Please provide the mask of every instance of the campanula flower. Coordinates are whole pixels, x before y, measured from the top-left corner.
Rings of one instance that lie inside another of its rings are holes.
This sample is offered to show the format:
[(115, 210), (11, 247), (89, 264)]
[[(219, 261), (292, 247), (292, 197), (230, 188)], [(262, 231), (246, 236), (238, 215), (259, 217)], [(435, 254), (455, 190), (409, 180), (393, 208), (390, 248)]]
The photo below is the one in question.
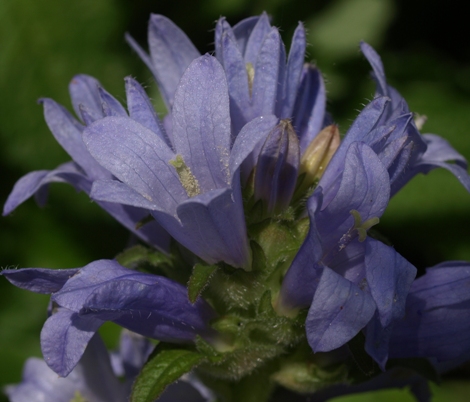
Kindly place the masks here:
[(367, 145), (361, 142), (353, 142), (346, 153), (344, 168), (332, 200), (325, 201), (322, 187), (317, 187), (307, 205), (310, 218), (309, 232), (284, 279), (281, 291), (281, 304), (285, 307), (310, 307), (306, 322), (307, 339), (314, 352), (333, 350), (343, 345), (365, 327), (377, 311), (379, 320), (384, 327), (403, 315), (407, 293), (416, 273), (416, 269), (391, 248), (367, 235), (367, 230), (378, 222), (389, 201), (390, 185), (388, 172), (374, 151)]
[(186, 287), (164, 277), (141, 273), (124, 268), (113, 260), (99, 260), (79, 269), (56, 270), (36, 269), (3, 270), (1, 274), (18, 287), (39, 293), (51, 294), (51, 301), (60, 308), (46, 320), (41, 333), (41, 345), (44, 358), (48, 365), (61, 376), (67, 376), (79, 361), (87, 345), (100, 326), (107, 321), (112, 321), (125, 328), (147, 337), (173, 342), (185, 342), (192, 341), (196, 335), (210, 336), (212, 332), (208, 326), (208, 321), (215, 316), (212, 308), (201, 298), (194, 304), (189, 303)]
[[(402, 358), (417, 357), (426, 357), (434, 359), (438, 363), (451, 361), (462, 363), (470, 357), (470, 324), (468, 318), (468, 311), (470, 307), (470, 266), (469, 262), (449, 261), (427, 269), (425, 274), (414, 281), (411, 287), (407, 300), (404, 318), (394, 326), (390, 342), (390, 357)], [(442, 367), (448, 369), (450, 365), (442, 365)]]
[[(4, 206), (3, 215), (8, 215), (20, 204), (33, 195), (41, 206), (46, 202), (48, 184), (56, 182), (66, 182), (74, 186), (77, 191), (84, 191), (89, 196), (93, 181), (100, 179), (112, 179), (112, 174), (99, 165), (90, 154), (82, 140), (83, 124), (78, 121), (62, 106), (50, 99), (42, 99), (46, 123), (57, 141), (72, 158), (73, 162), (68, 162), (51, 171), (42, 170), (28, 173), (16, 183)], [(112, 115), (125, 112), (121, 105), (106, 91), (96, 79), (85, 75), (77, 75), (71, 82), (69, 88), (75, 112), (86, 125), (107, 115)], [(100, 206), (138, 237), (161, 250), (168, 251), (170, 237), (160, 226), (157, 222), (153, 221), (137, 229), (139, 223), (148, 216), (148, 212), (142, 209), (115, 203), (97, 202)]]
[[(83, 135), (84, 141), (92, 156), (119, 180), (99, 180), (94, 182), (91, 197), (98, 200), (144, 208), (180, 243), (207, 262), (212, 263), (223, 261), (235, 267), (250, 269), (251, 259), (245, 225), (239, 177), (241, 164), (251, 155), (260, 141), (265, 138), (275, 125), (277, 120), (274, 116), (262, 116), (246, 124), (234, 142), (231, 133), (229, 106), (226, 78), (220, 63), (213, 57), (205, 55), (193, 61), (186, 70), (175, 93), (171, 116), (172, 122), (171, 145), (147, 126), (131, 117), (111, 116), (98, 120), (86, 128)], [(128, 104), (133, 105), (135, 93), (128, 93)]]
[[(468, 164), (464, 157), (457, 152), (446, 140), (434, 134), (426, 134), (420, 135), (415, 125), (413, 124), (408, 127), (409, 140), (404, 145), (404, 149), (408, 148), (408, 155), (405, 167), (399, 170), (401, 170), (392, 184), (392, 195), (394, 194), (416, 175), (420, 173), (425, 174), (434, 169), (440, 167), (447, 169), (459, 180), (466, 190), (470, 192), (470, 177), (467, 172)], [(373, 68), (373, 76), (377, 84), (376, 91), (376, 96), (385, 96), (391, 99), (386, 107), (381, 117), (380, 124), (391, 124), (399, 118), (410, 113), (407, 103), (397, 90), (387, 84), (383, 65), (379, 55), (371, 46), (364, 42), (361, 42), (361, 50)]]
[(43, 401), (54, 402), (66, 402), (74, 400), (86, 400), (100, 402), (114, 401), (119, 402), (125, 402), (129, 391), (119, 380), (113, 371), (108, 352), (104, 344), (98, 335), (94, 335), (89, 343), (80, 361), (66, 378), (60, 377), (52, 370), (48, 366), (44, 360), (37, 358), (29, 358), (26, 362), (23, 370), (22, 383), (15, 385), (7, 385), (5, 391), (11, 402), (39, 402)]

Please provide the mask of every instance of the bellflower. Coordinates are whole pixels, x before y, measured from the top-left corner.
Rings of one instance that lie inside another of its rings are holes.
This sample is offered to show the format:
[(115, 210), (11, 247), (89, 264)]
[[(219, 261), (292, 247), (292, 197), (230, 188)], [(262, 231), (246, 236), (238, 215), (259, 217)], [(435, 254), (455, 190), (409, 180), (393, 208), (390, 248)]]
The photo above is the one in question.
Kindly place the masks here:
[[(63, 164), (51, 171), (42, 170), (29, 173), (20, 179), (15, 185), (4, 206), (3, 215), (8, 215), (20, 204), (33, 195), (41, 206), (46, 202), (48, 184), (56, 182), (66, 182), (74, 186), (77, 191), (83, 191), (89, 195), (94, 181), (100, 179), (111, 179), (112, 175), (97, 163), (90, 154), (83, 143), (82, 136), (84, 125), (76, 120), (64, 107), (49, 99), (42, 99), (45, 119), (48, 126), (55, 138), (68, 154), (72, 157), (73, 161)], [(85, 75), (77, 75), (71, 82), (69, 88), (75, 111), (85, 124), (89, 124), (95, 120), (105, 116), (125, 112), (121, 105), (106, 91), (96, 79)], [(143, 240), (161, 250), (168, 251), (170, 237), (155, 221), (151, 222), (138, 229), (138, 224), (148, 216), (148, 212), (142, 209), (115, 203), (97, 202), (100, 206), (128, 229)]]
[[(274, 115), (283, 121), (270, 137), (271, 146), (264, 145), (264, 153), (257, 158), (260, 151), (259, 145), (242, 167), (242, 183), (246, 182), (248, 176), (255, 164), (278, 166), (274, 178), (258, 179), (255, 183), (256, 192), (255, 198), (264, 200), (268, 212), (283, 209), (291, 201), (299, 163), (297, 153), (301, 156), (328, 120), (325, 115), (326, 95), (322, 76), (315, 66), (304, 63), (306, 45), (305, 30), (300, 22), (294, 33), (288, 57), (277, 27), (271, 26), (268, 16), (264, 13), (258, 17), (251, 17), (241, 21), (232, 28), (224, 18), (218, 20), (215, 31), (215, 54), (225, 72), (229, 95), (232, 136), (236, 137), (244, 125), (259, 116)], [(187, 67), (199, 54), (189, 39), (177, 26), (164, 16), (151, 15), (148, 32), (149, 55), (128, 35), (127, 40), (147, 65), (154, 75), (169, 111), (164, 121), (166, 131), (172, 133), (171, 113), (178, 83)], [(294, 141), (293, 136), (289, 135), (289, 153), (274, 151), (279, 148), (276, 137), (282, 132), (296, 134), (299, 139)], [(290, 128), (286, 130), (288, 119)]]
[[(119, 350), (108, 354), (103, 342), (97, 334), (93, 336), (79, 362), (67, 377), (60, 377), (48, 367), (44, 360), (37, 358), (29, 358), (24, 365), (22, 382), (15, 385), (9, 385), (4, 389), (11, 402), (66, 402), (83, 400), (96, 402), (127, 401), (131, 391), (131, 385), (154, 347), (148, 340), (124, 329), (121, 335), (120, 340)], [(186, 375), (179, 382), (168, 387), (158, 401), (161, 402), (179, 400), (184, 396), (184, 401), (201, 402), (215, 400), (209, 390), (193, 375)]]
[(97, 334), (90, 341), (80, 361), (66, 378), (60, 377), (50, 369), (44, 360), (37, 358), (31, 358), (26, 361), (23, 371), (23, 378), (20, 384), (7, 386), (5, 391), (11, 402), (39, 402), (43, 401), (54, 402), (61, 402), (77, 400), (86, 400), (100, 402), (107, 402), (111, 401), (122, 402), (126, 401), (128, 392), (124, 384), (119, 381), (112, 368), (109, 355), (104, 344)]
[(468, 318), (468, 311), (470, 307), (470, 264), (466, 262), (450, 261), (428, 268), (425, 274), (413, 282), (407, 300), (404, 318), (394, 326), (390, 341), (390, 357), (402, 358), (417, 357), (426, 357), (434, 359), (437, 363), (446, 362), (448, 364), (437, 364), (438, 368), (447, 369), (462, 363), (470, 357), (470, 324)]
[[(234, 142), (232, 137), (226, 79), (222, 67), (215, 58), (207, 55), (194, 60), (186, 70), (176, 91), (172, 111), (172, 144), (164, 141), (160, 136), (136, 120), (121, 116), (106, 117), (91, 124), (84, 132), (84, 141), (90, 152), (97, 161), (119, 180), (95, 181), (91, 195), (94, 199), (147, 209), (158, 222), (180, 243), (207, 262), (212, 263), (223, 261), (235, 267), (251, 268), (251, 260), (244, 218), (239, 177), (241, 163), (253, 152), (255, 147), (270, 131), (276, 123), (275, 116), (263, 116), (246, 124)], [(134, 94), (128, 92), (128, 104), (132, 106)]]
[(310, 306), (306, 322), (307, 339), (314, 352), (333, 350), (343, 345), (365, 327), (377, 311), (377, 318), (385, 328), (403, 315), (407, 293), (416, 273), (416, 269), (391, 248), (367, 236), (367, 230), (376, 223), (388, 204), (390, 191), (389, 174), (375, 153), (367, 144), (356, 142), (350, 146), (346, 155), (344, 169), (334, 197), (325, 203), (322, 186), (317, 187), (307, 204), (310, 218), (310, 228), (306, 239), (285, 276), (281, 292), (281, 304), (292, 307)]
[(18, 287), (39, 293), (51, 294), (51, 301), (59, 306), (58, 310), (47, 319), (41, 333), (41, 346), (45, 361), (57, 373), (62, 376), (67, 376), (76, 365), (83, 354), (87, 344), (101, 325), (107, 321), (112, 321), (137, 333), (151, 338), (175, 342), (185, 342), (192, 341), (196, 335), (208, 336), (212, 333), (208, 326), (208, 321), (214, 317), (214, 312), (204, 300), (200, 299), (194, 304), (189, 303), (186, 287), (166, 278), (129, 270), (110, 260), (99, 260), (79, 269), (56, 270), (34, 269), (5, 270), (0, 273)]
[[(468, 164), (464, 157), (457, 152), (446, 140), (434, 134), (427, 134), (419, 135), (415, 124), (409, 126), (408, 131), (410, 138), (404, 146), (409, 154), (407, 158), (406, 169), (402, 168), (392, 184), (392, 195), (396, 193), (401, 188), (412, 178), (419, 173), (425, 174), (434, 169), (440, 167), (447, 169), (459, 180), (466, 190), (470, 192), (470, 177), (467, 172)], [(390, 101), (385, 109), (380, 121), (381, 124), (391, 124), (402, 116), (410, 113), (407, 103), (397, 90), (387, 84), (383, 65), (380, 57), (372, 47), (363, 41), (361, 44), (361, 50), (373, 68), (373, 77), (377, 83), (376, 96), (385, 96), (390, 98)]]

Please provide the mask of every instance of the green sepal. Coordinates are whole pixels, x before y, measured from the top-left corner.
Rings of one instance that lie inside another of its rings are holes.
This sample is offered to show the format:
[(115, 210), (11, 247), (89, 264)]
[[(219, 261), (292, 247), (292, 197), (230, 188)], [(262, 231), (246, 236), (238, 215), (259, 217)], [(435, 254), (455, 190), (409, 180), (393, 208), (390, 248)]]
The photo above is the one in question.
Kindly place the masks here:
[(202, 292), (208, 284), (214, 272), (219, 268), (215, 265), (208, 265), (199, 263), (194, 266), (192, 274), (189, 280), (188, 287), (188, 295), (190, 302), (194, 304)]
[(222, 361), (224, 357), (222, 353), (217, 351), (212, 345), (205, 341), (202, 337), (198, 336), (197, 335), (195, 342), (196, 348), (198, 351), (200, 353), (204, 356), (212, 363), (218, 363)]
[(194, 351), (183, 349), (168, 349), (159, 345), (149, 358), (133, 384), (130, 402), (153, 402), (160, 396), (167, 386), (180, 378), (183, 374), (187, 373), (204, 361), (205, 357), (199, 353)]
[(142, 245), (137, 245), (129, 248), (118, 254), (115, 258), (119, 264), (127, 268), (165, 276), (181, 283), (187, 283), (190, 273), (191, 266), (187, 265), (181, 255), (179, 248), (173, 242), (169, 256), (157, 250), (146, 247)]
[(347, 383), (348, 377), (348, 366), (342, 362), (342, 352), (338, 351), (314, 353), (305, 338), (293, 349), (286, 355), (281, 357), (278, 370), (271, 375), (272, 380), (286, 388), (300, 394), (307, 393), (314, 393), (323, 388), (339, 383)]

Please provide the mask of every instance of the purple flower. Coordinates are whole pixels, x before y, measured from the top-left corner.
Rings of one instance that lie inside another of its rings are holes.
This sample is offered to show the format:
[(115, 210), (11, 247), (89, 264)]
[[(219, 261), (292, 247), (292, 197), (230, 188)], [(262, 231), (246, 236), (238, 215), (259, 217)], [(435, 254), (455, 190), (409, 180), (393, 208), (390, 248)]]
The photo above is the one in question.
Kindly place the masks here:
[(30, 358), (26, 361), (23, 371), (22, 383), (15, 385), (7, 385), (5, 391), (11, 402), (68, 402), (74, 400), (86, 400), (100, 402), (118, 401), (126, 402), (128, 393), (125, 386), (118, 379), (112, 369), (109, 356), (104, 344), (97, 334), (89, 342), (84, 354), (78, 363), (66, 378), (60, 377), (48, 367), (44, 360), (37, 358)]
[(450, 261), (427, 269), (426, 273), (413, 282), (407, 299), (405, 317), (396, 323), (391, 334), (390, 345), (390, 357), (402, 358), (417, 357), (425, 357), (432, 358), (441, 370), (449, 369), (462, 363), (470, 358), (470, 322), (467, 317), (470, 306), (470, 264), (466, 262)]
[[(65, 149), (74, 161), (66, 163), (51, 171), (42, 170), (28, 173), (16, 183), (4, 206), (3, 215), (9, 214), (20, 204), (33, 195), (41, 206), (45, 203), (47, 196), (47, 189), (49, 184), (55, 182), (67, 182), (74, 186), (77, 191), (83, 191), (89, 195), (93, 181), (100, 179), (111, 179), (112, 175), (97, 163), (87, 150), (82, 139), (83, 125), (76, 120), (65, 108), (50, 99), (42, 99), (45, 119), (52, 133), (61, 146)], [(98, 81), (91, 77), (84, 75), (78, 75), (72, 81), (69, 87), (73, 105), (76, 112), (86, 125), (107, 115), (127, 114), (120, 104), (108, 93), (101, 86)], [(144, 209), (114, 203), (98, 202), (101, 207), (132, 232), (146, 242), (164, 251), (169, 251), (169, 235), (155, 222), (149, 222), (138, 230), (136, 226), (149, 215)]]
[[(164, 137), (149, 129), (144, 116), (153, 113), (148, 110), (137, 119), (130, 110), (131, 117), (112, 116), (101, 119), (88, 126), (83, 135), (87, 147), (95, 159), (119, 180), (94, 181), (91, 197), (98, 200), (144, 208), (181, 244), (209, 263), (223, 261), (235, 267), (250, 269), (251, 259), (245, 225), (239, 175), (241, 164), (255, 151), (255, 147), (268, 135), (277, 122), (275, 116), (262, 116), (247, 124), (233, 142), (226, 78), (222, 68), (215, 58), (207, 55), (194, 60), (186, 70), (175, 93), (171, 116), (172, 120), (171, 144)], [(128, 105), (134, 105), (135, 92), (128, 92)], [(139, 98), (145, 94), (139, 93)]]
[[(457, 152), (447, 141), (436, 135), (432, 134), (425, 134), (421, 136), (414, 124), (410, 124), (407, 130), (409, 135), (409, 140), (404, 144), (404, 148), (409, 148), (406, 164), (406, 169), (404, 168), (399, 171), (392, 185), (392, 196), (398, 191), (412, 178), (419, 173), (425, 174), (434, 169), (440, 167), (444, 168), (448, 170), (457, 177), (466, 190), (470, 192), (470, 177), (467, 173), (468, 164), (464, 157)], [(376, 96), (386, 96), (391, 100), (385, 108), (380, 120), (381, 124), (392, 124), (405, 115), (409, 115), (409, 109), (406, 102), (396, 89), (387, 84), (383, 65), (380, 57), (372, 47), (363, 41), (361, 44), (361, 50), (373, 68), (373, 77), (377, 83)]]
[[(403, 316), (406, 298), (410, 285), (416, 274), (416, 269), (391, 248), (374, 239), (367, 236), (367, 230), (377, 222), (389, 201), (390, 183), (388, 172), (372, 148), (361, 142), (354, 142), (349, 147), (344, 160), (344, 169), (337, 182), (333, 182), (334, 194), (327, 201), (322, 187), (317, 187), (307, 204), (310, 218), (310, 228), (307, 236), (284, 279), (281, 291), (281, 308), (310, 307), (306, 322), (307, 339), (314, 352), (332, 350), (342, 346), (366, 326), (377, 312), (376, 318), (384, 328)], [(325, 195), (331, 194), (332, 189), (326, 189)]]
[(164, 277), (141, 273), (124, 268), (113, 260), (99, 260), (80, 269), (64, 270), (33, 269), (5, 270), (1, 272), (9, 281), (18, 287), (39, 293), (52, 293), (51, 301), (59, 306), (58, 310), (47, 319), (41, 333), (41, 345), (45, 361), (58, 375), (67, 376), (75, 366), (83, 354), (87, 344), (101, 325), (107, 321), (112, 321), (130, 330), (147, 337), (172, 342), (191, 342), (197, 334), (208, 338), (213, 332), (208, 326), (208, 321), (214, 317), (213, 309), (201, 298), (194, 304), (190, 303), (184, 286)]
[[(11, 402), (69, 402), (75, 400), (84, 400), (96, 402), (122, 402), (127, 401), (131, 392), (132, 383), (152, 351), (154, 345), (144, 338), (134, 333), (124, 330), (121, 335), (119, 350), (108, 354), (104, 344), (98, 335), (93, 336), (80, 360), (67, 377), (60, 377), (50, 369), (44, 360), (37, 358), (29, 358), (24, 365), (22, 382), (15, 385), (9, 385), (4, 389)], [(160, 402), (179, 400), (183, 397), (185, 401), (201, 402), (214, 400), (214, 395), (192, 374), (184, 376), (176, 383), (169, 386), (158, 400)]]

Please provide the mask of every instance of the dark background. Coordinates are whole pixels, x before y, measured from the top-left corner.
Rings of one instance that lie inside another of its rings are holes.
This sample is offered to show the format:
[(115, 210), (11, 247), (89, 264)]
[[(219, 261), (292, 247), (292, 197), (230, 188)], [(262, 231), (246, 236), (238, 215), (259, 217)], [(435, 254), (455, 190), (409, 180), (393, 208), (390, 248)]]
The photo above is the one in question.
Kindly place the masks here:
[[(213, 29), (218, 18), (223, 14), (232, 25), (245, 17), (267, 11), (272, 17), (273, 24), (280, 27), (287, 47), (298, 20), (303, 21), (308, 29), (308, 59), (319, 66), (327, 79), (328, 107), (343, 134), (364, 104), (373, 98), (374, 86), (369, 77), (370, 67), (358, 50), (359, 40), (367, 40), (382, 56), (389, 81), (404, 95), (413, 111), (429, 116), (422, 132), (439, 134), (450, 141), (466, 158), (470, 160), (470, 48), (467, 16), (454, 2), (390, 0), (337, 0), (333, 1), (269, 0), (162, 0), (158, 1), (86, 0), (67, 2), (60, 0), (2, 0), (0, 4), (0, 167), (1, 171), (0, 202), (4, 202), (17, 179), (31, 170), (50, 169), (70, 159), (53, 138), (43, 120), (42, 109), (36, 102), (39, 97), (51, 97), (71, 109), (66, 85), (76, 73), (90, 74), (99, 79), (107, 90), (124, 101), (124, 76), (131, 75), (147, 85), (159, 111), (163, 112), (151, 75), (123, 39), (124, 32), (129, 32), (145, 47), (149, 12), (160, 13), (169, 17), (185, 31), (202, 53), (213, 51)], [(82, 194), (77, 194), (69, 185), (52, 185), (47, 206), (40, 210), (32, 199), (22, 205), (12, 215), (0, 219), (0, 267), (79, 267), (99, 258), (111, 258), (126, 245), (128, 233)], [(404, 256), (421, 270), (445, 260), (470, 260), (470, 196), (447, 171), (435, 171), (428, 175), (415, 178), (391, 202), (378, 228)], [(19, 382), (24, 359), (32, 355), (40, 356), (39, 332), (45, 318), (46, 297), (18, 290), (0, 278), (0, 384)], [(460, 370), (447, 377), (441, 387), (436, 389), (436, 400), (464, 401), (470, 391), (468, 371)], [(356, 398), (361, 401), (412, 400), (406, 391), (395, 391)]]

